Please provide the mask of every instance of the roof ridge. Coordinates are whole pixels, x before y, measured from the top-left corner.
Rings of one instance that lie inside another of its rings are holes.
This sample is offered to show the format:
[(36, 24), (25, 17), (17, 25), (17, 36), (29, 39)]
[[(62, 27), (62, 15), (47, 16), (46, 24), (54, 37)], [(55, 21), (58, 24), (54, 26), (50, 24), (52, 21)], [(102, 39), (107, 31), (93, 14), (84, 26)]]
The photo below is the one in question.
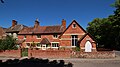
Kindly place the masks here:
[(60, 25), (50, 25), (53, 26), (62, 26)]

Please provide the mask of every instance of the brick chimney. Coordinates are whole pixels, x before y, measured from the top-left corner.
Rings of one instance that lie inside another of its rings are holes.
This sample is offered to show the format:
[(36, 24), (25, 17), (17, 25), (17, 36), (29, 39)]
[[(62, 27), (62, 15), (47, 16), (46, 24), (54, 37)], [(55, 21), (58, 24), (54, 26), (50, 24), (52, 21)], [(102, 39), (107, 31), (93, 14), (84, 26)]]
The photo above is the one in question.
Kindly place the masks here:
[(37, 18), (35, 21), (34, 28), (37, 28), (39, 26), (39, 22)]
[(62, 19), (62, 24), (64, 31), (66, 28), (66, 20)]
[(17, 21), (16, 20), (12, 20), (12, 26), (13, 28), (16, 24), (17, 26)]

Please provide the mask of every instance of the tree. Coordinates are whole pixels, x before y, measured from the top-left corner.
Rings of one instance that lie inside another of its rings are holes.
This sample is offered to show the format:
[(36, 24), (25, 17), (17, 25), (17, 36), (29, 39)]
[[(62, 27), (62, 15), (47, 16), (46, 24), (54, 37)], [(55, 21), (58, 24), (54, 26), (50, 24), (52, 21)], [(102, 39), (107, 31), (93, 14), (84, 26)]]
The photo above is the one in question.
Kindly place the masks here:
[(93, 21), (88, 23), (87, 31), (92, 35), (94, 36), (94, 39), (95, 37), (99, 45), (99, 47), (101, 47), (113, 49), (120, 50), (120, 20), (119, 22), (120, 18), (120, 0), (115, 0), (117, 1), (113, 4), (116, 9), (114, 12), (114, 15), (110, 15), (108, 18), (104, 18), (100, 19), (101, 18), (95, 18)]
[(16, 43), (16, 39), (11, 36), (7, 36), (5, 39), (1, 39), (0, 42), (0, 50), (6, 50), (17, 49)]
[[(110, 24), (113, 23), (108, 20), (110, 19), (105, 18), (101, 19), (99, 18), (95, 18), (93, 21), (88, 23), (87, 31), (93, 36), (94, 36), (94, 37), (97, 41), (99, 45), (97, 46), (102, 47), (110, 48), (112, 47), (108, 44), (111, 44), (111, 42), (109, 39), (112, 37), (111, 36), (110, 34), (112, 25)], [(110, 42), (106, 42), (106, 39), (108, 41), (109, 40)], [(108, 45), (109, 45), (109, 46), (108, 47)]]
[(113, 25), (113, 30), (112, 28), (113, 32), (112, 35), (114, 36), (114, 40), (115, 44), (114, 48), (118, 49), (119, 51), (120, 49), (120, 0), (116, 0), (116, 1), (113, 5), (116, 9), (114, 12), (113, 18), (112, 23), (113, 21), (112, 27)]

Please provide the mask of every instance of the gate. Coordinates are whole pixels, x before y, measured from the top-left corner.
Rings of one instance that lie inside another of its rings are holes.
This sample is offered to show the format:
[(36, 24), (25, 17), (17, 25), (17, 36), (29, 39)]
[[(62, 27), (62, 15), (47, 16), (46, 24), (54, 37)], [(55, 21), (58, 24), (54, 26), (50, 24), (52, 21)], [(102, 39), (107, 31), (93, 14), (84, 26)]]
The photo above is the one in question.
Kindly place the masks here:
[(22, 47), (21, 52), (22, 57), (28, 56), (28, 48), (23, 48)]

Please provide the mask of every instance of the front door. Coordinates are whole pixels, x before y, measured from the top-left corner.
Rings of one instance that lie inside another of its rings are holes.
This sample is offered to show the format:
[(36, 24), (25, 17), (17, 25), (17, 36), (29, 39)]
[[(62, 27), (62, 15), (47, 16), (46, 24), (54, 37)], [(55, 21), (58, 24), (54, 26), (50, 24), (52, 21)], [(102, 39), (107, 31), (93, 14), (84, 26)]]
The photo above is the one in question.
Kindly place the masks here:
[(42, 50), (46, 50), (46, 44), (42, 44)]
[(92, 45), (90, 41), (87, 41), (85, 44), (85, 52), (91, 52), (92, 50)]

